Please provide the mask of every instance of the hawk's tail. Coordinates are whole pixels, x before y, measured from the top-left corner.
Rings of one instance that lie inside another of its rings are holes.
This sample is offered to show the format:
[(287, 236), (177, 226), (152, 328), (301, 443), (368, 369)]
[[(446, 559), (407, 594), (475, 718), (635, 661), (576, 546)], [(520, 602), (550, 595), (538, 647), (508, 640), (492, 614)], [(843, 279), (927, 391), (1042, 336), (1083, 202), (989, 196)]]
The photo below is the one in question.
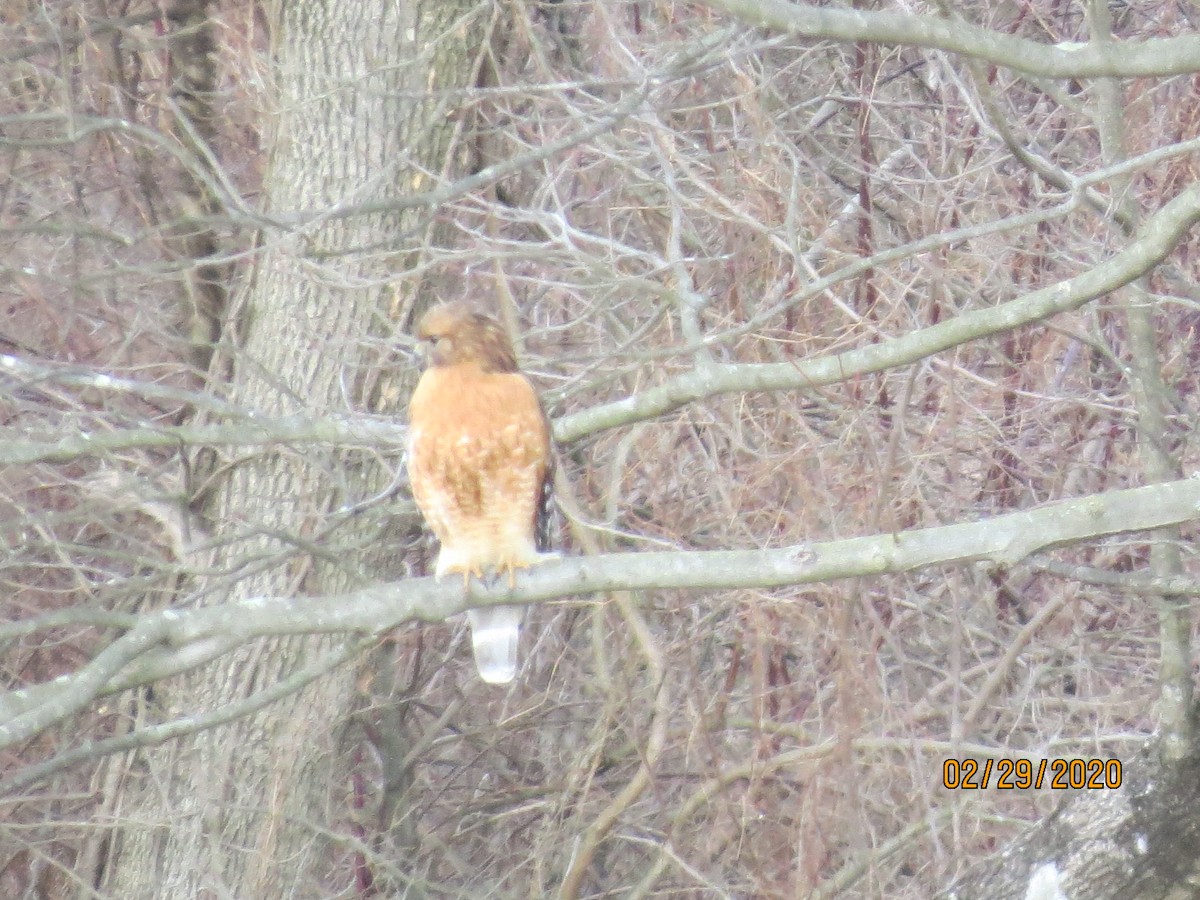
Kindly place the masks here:
[(492, 607), (467, 610), (476, 665), (481, 679), (486, 682), (500, 684), (511, 682), (517, 672), (519, 629), (524, 607), (516, 606), (492, 606)]

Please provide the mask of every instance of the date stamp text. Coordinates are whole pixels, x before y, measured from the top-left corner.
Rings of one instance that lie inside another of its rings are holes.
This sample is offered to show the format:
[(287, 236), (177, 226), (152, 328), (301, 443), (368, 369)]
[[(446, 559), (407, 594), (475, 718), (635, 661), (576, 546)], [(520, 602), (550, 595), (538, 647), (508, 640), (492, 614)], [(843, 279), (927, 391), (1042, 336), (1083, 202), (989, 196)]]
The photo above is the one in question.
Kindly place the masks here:
[(1025, 789), (1039, 789), (1046, 785), (1052, 789), (1118, 789), (1122, 783), (1122, 762), (1117, 759), (1079, 758), (1046, 759), (1014, 758), (968, 758), (947, 758), (943, 764), (943, 787), (950, 790), (982, 790), (991, 787), (1004, 790)]

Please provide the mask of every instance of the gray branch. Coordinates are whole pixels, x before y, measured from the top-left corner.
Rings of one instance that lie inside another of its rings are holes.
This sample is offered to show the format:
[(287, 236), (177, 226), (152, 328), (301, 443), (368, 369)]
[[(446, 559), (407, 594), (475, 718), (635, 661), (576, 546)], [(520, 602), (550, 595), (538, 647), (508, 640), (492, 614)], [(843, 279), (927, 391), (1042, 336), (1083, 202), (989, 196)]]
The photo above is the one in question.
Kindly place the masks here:
[(305, 416), (292, 416), (280, 418), (247, 418), (243, 411), (238, 422), (232, 424), (165, 426), (148, 426), (104, 432), (76, 432), (52, 441), (0, 441), (0, 464), (20, 465), (36, 462), (65, 462), (81, 457), (102, 455), (113, 451), (140, 448), (197, 446), (264, 446), (276, 444), (325, 443), (343, 447), (352, 446), (403, 449), (408, 428), (397, 420), (371, 418), (365, 415), (317, 418)]
[(1195, 35), (1130, 42), (1050, 45), (989, 30), (969, 23), (928, 16), (889, 12), (838, 9), (781, 0), (703, 0), (707, 5), (731, 14), (743, 22), (809, 38), (912, 46), (958, 53), (1032, 75), (1055, 78), (1166, 76), (1200, 71), (1200, 37)]
[(725, 393), (811, 389), (908, 364), (959, 345), (1046, 319), (1053, 315), (1075, 309), (1134, 280), (1164, 260), (1191, 227), (1200, 219), (1200, 184), (1189, 186), (1146, 221), (1138, 236), (1106, 262), (1072, 278), (993, 307), (965, 312), (947, 321), (876, 344), (834, 355), (789, 363), (724, 364), (682, 374), (628, 398), (604, 404), (557, 419), (554, 430), (556, 439), (567, 444), (594, 432), (652, 418), (699, 400)]
[(769, 588), (907, 571), (927, 566), (983, 561), (1007, 567), (1040, 550), (1116, 533), (1149, 530), (1200, 518), (1200, 478), (1184, 480), (1073, 499), (977, 522), (768, 550), (644, 553), (623, 553), (549, 561), (518, 577), (516, 585), (472, 583), (468, 593), (457, 580), (416, 579), (377, 585), (339, 597), (259, 598), (202, 608), (164, 610), (148, 615), (75, 674), (0, 696), (0, 748), (25, 740), (78, 711), (99, 696), (143, 682), (135, 674), (138, 664), (150, 664), (149, 671), (156, 679), (202, 664), (242, 643), (261, 638), (320, 633), (375, 634), (412, 620), (437, 621), (476, 606), (539, 602), (568, 596), (615, 591), (673, 589)]
[[(1200, 217), (1200, 185), (1191, 185), (1146, 221), (1137, 238), (1106, 262), (1078, 276), (993, 307), (965, 312), (947, 321), (876, 344), (835, 355), (788, 363), (746, 364), (716, 364), (682, 374), (632, 396), (560, 417), (554, 424), (555, 439), (566, 445), (599, 431), (647, 420), (694, 402), (727, 393), (811, 389), (909, 364), (964, 343), (1033, 323), (1079, 307), (1134, 280), (1164, 260)], [(209, 399), (208, 408), (238, 418), (232, 425), (169, 426), (69, 435), (53, 442), (11, 441), (0, 443), (0, 464), (23, 464), (38, 461), (63, 461), (119, 449), (192, 445), (255, 445), (326, 442), (401, 448), (406, 430), (394, 421), (360, 416), (316, 419), (300, 416), (268, 418)], [(170, 391), (172, 398), (194, 402), (196, 395), (96, 373), (35, 364), (10, 356), (0, 356), (0, 370), (27, 381), (51, 381), (102, 390), (132, 392)]]

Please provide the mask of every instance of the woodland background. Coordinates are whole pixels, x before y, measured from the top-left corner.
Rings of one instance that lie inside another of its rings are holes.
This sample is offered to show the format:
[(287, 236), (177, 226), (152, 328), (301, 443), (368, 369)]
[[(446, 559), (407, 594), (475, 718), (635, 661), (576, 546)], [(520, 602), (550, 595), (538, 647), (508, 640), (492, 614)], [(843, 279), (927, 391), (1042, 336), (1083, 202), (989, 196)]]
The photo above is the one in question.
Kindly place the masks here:
[[(1035, 865), (1055, 861), (1065, 896), (1182, 897), (1199, 859), (1192, 698), (1197, 498), (1183, 477), (1197, 468), (1200, 168), (1200, 6), (1179, 0), (809, 6), (762, 0), (587, 2), (178, 2), (9, 0), (0, 6), (0, 680), (0, 897), (931, 897), (963, 878), (958, 896), (1022, 896)], [(554, 599), (529, 608), (520, 677), (506, 690), (476, 680), (454, 591), (422, 581), (432, 550), (407, 494), (401, 449), (414, 315), (436, 299), (470, 299), (505, 319), (557, 425), (559, 540), (569, 561), (525, 581)], [(944, 760), (1120, 758), (1124, 791), (946, 790)], [(941, 532), (923, 563), (881, 564), (932, 526), (963, 526), (1079, 497), (1092, 504), (1016, 523), (1031, 542), (987, 548), (988, 527)], [(585, 589), (580, 561), (618, 552), (676, 556), (612, 557), (606, 590)], [(1121, 490), (1159, 481), (1171, 486), (1118, 508)], [(1082, 840), (1082, 821), (1104, 822), (1104, 841)], [(838, 577), (806, 576), (809, 554)], [(1101, 524), (1060, 532), (1071, 515)]]

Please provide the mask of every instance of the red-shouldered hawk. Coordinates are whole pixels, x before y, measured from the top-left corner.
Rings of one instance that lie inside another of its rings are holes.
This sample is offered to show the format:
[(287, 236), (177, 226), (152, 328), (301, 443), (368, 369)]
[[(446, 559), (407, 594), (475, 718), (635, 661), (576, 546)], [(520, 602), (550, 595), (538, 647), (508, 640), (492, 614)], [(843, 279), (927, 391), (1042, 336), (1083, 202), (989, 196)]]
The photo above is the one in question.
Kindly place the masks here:
[[(542, 528), (549, 491), (551, 459), (549, 424), (531, 382), (519, 371), (511, 341), (499, 322), (460, 303), (449, 303), (431, 308), (418, 323), (417, 337), (426, 347), (428, 365), (411, 398), (408, 467), (413, 497), (440, 544), (435, 575), (462, 574), (465, 586), (472, 575), (506, 572), (511, 580), (515, 570), (538, 563)], [(515, 676), (522, 607), (496, 606), (468, 611), (476, 665), (483, 681), (506, 684)]]

